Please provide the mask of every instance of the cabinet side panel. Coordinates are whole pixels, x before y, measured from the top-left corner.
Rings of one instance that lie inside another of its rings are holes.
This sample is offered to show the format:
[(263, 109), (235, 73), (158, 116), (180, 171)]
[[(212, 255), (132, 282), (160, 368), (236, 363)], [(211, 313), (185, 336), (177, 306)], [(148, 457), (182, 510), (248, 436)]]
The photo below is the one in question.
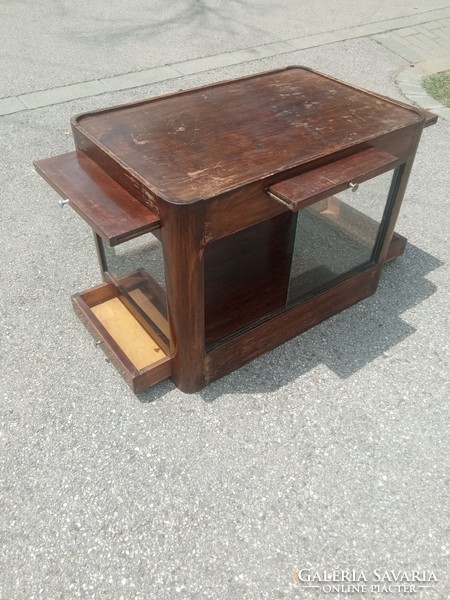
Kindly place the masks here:
[(287, 212), (210, 244), (205, 247), (205, 337), (207, 346), (285, 307), (288, 286), (297, 215)]

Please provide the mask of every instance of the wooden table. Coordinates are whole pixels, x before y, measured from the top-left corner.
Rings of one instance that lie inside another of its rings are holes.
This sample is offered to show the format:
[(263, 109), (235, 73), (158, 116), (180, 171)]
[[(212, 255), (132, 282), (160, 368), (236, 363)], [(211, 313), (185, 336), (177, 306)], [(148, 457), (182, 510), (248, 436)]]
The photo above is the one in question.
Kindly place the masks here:
[[(423, 127), (437, 121), (432, 114), (346, 84), (301, 66), (283, 69), (76, 116), (71, 120), (76, 148), (75, 152), (35, 162), (36, 169), (93, 228), (104, 281), (100, 286), (73, 296), (74, 306), (136, 392), (170, 376), (181, 390), (190, 393), (375, 292), (384, 263), (402, 254), (406, 240), (393, 231)], [(150, 238), (149, 245), (138, 251), (139, 241)], [(148, 260), (159, 255), (160, 264)], [(119, 252), (129, 244), (132, 251)], [(162, 271), (159, 281), (153, 270)]]

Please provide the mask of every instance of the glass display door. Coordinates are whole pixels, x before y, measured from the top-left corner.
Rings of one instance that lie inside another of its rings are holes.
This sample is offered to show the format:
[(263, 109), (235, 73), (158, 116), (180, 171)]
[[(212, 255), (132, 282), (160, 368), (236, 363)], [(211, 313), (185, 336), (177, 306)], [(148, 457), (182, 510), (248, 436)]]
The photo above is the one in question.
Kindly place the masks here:
[(151, 326), (160, 344), (168, 350), (170, 343), (170, 332), (167, 314), (167, 303), (165, 285), (165, 276), (162, 245), (159, 239), (152, 233), (147, 233), (115, 246), (107, 246), (97, 235), (97, 242), (102, 258), (102, 263), (106, 279), (114, 283), (117, 287), (138, 312)]
[(295, 304), (376, 263), (384, 235), (384, 231), (395, 187), (398, 169), (390, 170), (360, 184), (352, 184), (346, 189), (317, 201), (298, 211), (295, 237), (287, 297), (287, 306)]

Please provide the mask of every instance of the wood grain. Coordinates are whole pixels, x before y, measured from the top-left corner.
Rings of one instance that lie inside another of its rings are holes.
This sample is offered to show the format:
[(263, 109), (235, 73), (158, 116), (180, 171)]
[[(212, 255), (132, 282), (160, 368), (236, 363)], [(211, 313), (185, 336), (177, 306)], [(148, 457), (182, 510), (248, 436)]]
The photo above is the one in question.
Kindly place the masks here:
[(160, 224), (158, 216), (148, 209), (82, 152), (77, 151), (37, 161), (33, 164), (40, 175), (64, 198), (69, 199), (70, 205), (92, 228), (107, 244), (113, 246), (143, 234), (159, 228)]
[(175, 205), (164, 202), (161, 207), (161, 220), (163, 225), (161, 230), (164, 253), (168, 315), (171, 334), (172, 376), (177, 386), (183, 391), (189, 393), (196, 391), (204, 386), (205, 325), (204, 301), (204, 261), (203, 234), (204, 213), (202, 204)]
[(322, 199), (348, 188), (350, 182), (360, 183), (398, 165), (399, 161), (397, 157), (376, 148), (370, 147), (361, 151), (290, 179), (285, 180), (270, 187), (268, 191), (270, 195), (287, 206), (291, 210), (295, 212)]
[(92, 312), (103, 325), (108, 332), (116, 341), (138, 370), (141, 370), (164, 357), (164, 354), (151, 337), (126, 308), (119, 298), (112, 299), (92, 307)]
[(120, 292), (113, 284), (107, 283), (74, 295), (72, 297), (73, 306), (76, 313), (96, 340), (101, 342), (100, 347), (109, 358), (134, 392), (139, 392), (171, 376), (171, 359), (162, 352), (160, 358), (149, 365), (139, 369), (135, 366), (126, 353), (94, 313), (95, 307), (111, 300), (119, 298)]
[(290, 212), (286, 212), (273, 218), (222, 239), (205, 247), (205, 342), (207, 346), (228, 335), (284, 307), (286, 301), (297, 217)]
[(208, 199), (310, 162), (324, 155), (331, 155), (368, 142), (372, 139), (425, 119), (414, 109), (401, 107), (394, 103), (302, 67), (293, 67), (222, 83), (94, 113), (81, 115), (72, 120), (77, 147), (89, 154), (94, 152), (96, 161), (128, 189), (133, 181), (158, 198), (177, 204)]
[(303, 303), (281, 313), (263, 323), (210, 351), (206, 357), (206, 379), (207, 383), (219, 378), (291, 338), (374, 293), (377, 283), (377, 269), (373, 267), (327, 290)]

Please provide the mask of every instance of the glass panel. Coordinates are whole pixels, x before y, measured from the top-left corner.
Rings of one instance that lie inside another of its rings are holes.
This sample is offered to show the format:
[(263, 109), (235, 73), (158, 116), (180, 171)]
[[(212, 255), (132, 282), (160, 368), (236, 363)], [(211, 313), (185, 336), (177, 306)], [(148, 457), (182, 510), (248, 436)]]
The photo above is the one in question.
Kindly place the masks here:
[(102, 245), (109, 279), (114, 282), (122, 292), (156, 332), (160, 337), (159, 341), (163, 344), (168, 344), (170, 338), (167, 311), (165, 287), (165, 279), (162, 244), (151, 232), (113, 247)]
[(139, 269), (144, 269), (147, 273), (151, 275), (160, 286), (165, 290), (165, 283), (162, 244), (152, 233), (148, 233), (113, 247), (104, 245), (104, 249), (108, 272), (116, 277), (129, 274)]
[(288, 305), (296, 304), (302, 299), (334, 284), (354, 272), (366, 268), (376, 261), (376, 250), (380, 232), (380, 225), (382, 221), (392, 181), (393, 171), (388, 172), (360, 184), (356, 193), (349, 189), (317, 202), (299, 211), (287, 301)]

